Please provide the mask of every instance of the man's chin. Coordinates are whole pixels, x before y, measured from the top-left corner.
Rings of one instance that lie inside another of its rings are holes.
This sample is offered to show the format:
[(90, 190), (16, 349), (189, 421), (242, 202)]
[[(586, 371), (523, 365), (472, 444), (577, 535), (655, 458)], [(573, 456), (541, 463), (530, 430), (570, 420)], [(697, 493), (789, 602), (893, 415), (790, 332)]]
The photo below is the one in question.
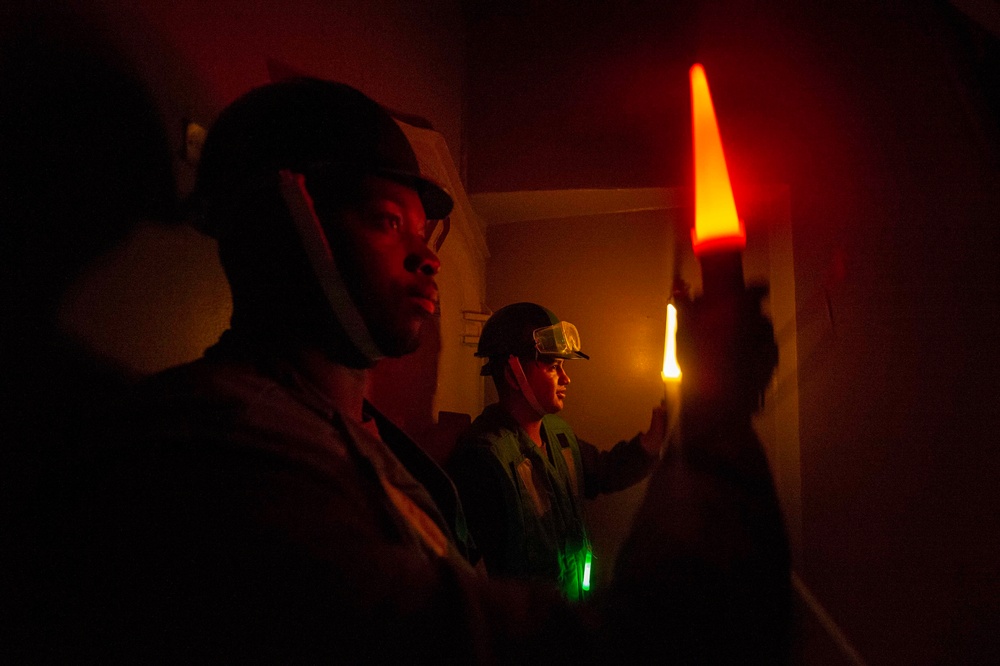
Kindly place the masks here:
[(419, 344), (413, 343), (414, 344), (397, 345), (387, 348), (382, 349), (385, 356), (389, 358), (399, 358), (416, 352), (419, 348)]
[(419, 348), (422, 340), (425, 327), (430, 326), (431, 322), (418, 322), (413, 325), (396, 327), (393, 332), (376, 337), (376, 342), (383, 354), (388, 357), (397, 358), (416, 352)]

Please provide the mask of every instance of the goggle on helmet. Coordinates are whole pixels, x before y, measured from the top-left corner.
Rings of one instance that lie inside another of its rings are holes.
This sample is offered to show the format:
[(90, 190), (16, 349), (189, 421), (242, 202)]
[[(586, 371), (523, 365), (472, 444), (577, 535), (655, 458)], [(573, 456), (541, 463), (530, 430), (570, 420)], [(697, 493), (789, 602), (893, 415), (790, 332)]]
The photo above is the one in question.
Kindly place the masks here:
[(581, 345), (579, 332), (573, 324), (561, 320), (549, 310), (535, 303), (521, 302), (504, 306), (491, 315), (483, 327), (477, 346), (475, 356), (490, 359), (481, 370), (482, 375), (492, 374), (512, 356), (523, 358), (545, 356), (569, 359), (590, 358), (580, 350)]
[(567, 359), (574, 359), (578, 358), (589, 359), (588, 355), (584, 354), (581, 350), (580, 336), (578, 330), (572, 323), (561, 321), (556, 324), (535, 329), (532, 333), (535, 344), (535, 349), (538, 354)]

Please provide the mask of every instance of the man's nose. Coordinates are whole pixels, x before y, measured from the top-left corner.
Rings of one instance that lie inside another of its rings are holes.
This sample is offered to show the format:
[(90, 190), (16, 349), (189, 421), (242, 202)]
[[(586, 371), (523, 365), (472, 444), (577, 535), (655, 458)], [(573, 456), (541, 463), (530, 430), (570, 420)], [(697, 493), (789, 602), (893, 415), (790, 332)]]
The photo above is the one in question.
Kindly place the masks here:
[(560, 367), (559, 370), (559, 381), (560, 385), (567, 385), (570, 383), (570, 379), (567, 373), (564, 368)]
[(420, 248), (410, 253), (404, 261), (404, 268), (410, 272), (419, 272), (429, 276), (433, 276), (439, 273), (441, 263), (436, 254), (425, 244), (421, 240)]

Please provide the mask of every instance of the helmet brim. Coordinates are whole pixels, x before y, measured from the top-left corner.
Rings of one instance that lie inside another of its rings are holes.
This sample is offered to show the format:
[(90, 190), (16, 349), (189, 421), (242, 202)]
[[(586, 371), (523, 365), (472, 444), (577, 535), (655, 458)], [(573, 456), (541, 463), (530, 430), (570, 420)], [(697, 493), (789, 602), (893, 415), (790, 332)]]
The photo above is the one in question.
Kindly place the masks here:
[(416, 190), (423, 206), (426, 217), (432, 220), (444, 219), (451, 213), (454, 207), (454, 200), (443, 185), (424, 175), (400, 170), (386, 169), (378, 169), (377, 175), (393, 180)]

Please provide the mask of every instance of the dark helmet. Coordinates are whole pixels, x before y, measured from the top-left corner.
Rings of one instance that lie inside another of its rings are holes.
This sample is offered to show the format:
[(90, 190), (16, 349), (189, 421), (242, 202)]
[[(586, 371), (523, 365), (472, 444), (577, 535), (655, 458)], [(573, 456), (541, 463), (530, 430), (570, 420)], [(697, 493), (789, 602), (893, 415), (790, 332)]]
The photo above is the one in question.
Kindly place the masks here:
[(225, 232), (213, 211), (225, 211), (229, 205), (240, 201), (246, 192), (277, 184), (278, 170), (287, 169), (302, 173), (318, 168), (331, 167), (344, 173), (382, 176), (414, 188), (418, 192), (429, 219), (442, 219), (450, 213), (454, 202), (444, 188), (421, 172), (417, 158), (404, 133), (385, 109), (356, 89), (341, 83), (300, 77), (266, 85), (249, 92), (224, 110), (209, 132), (202, 153), (192, 203), (205, 213), (198, 225), (204, 232), (217, 238)]
[(543, 355), (567, 359), (588, 359), (589, 356), (580, 351), (580, 337), (574, 325), (560, 320), (553, 312), (537, 304), (523, 302), (505, 306), (494, 313), (487, 321), (483, 328), (475, 356), (491, 359), (481, 370), (482, 375), (490, 375), (496, 360), (505, 361), (511, 355), (521, 357)]

